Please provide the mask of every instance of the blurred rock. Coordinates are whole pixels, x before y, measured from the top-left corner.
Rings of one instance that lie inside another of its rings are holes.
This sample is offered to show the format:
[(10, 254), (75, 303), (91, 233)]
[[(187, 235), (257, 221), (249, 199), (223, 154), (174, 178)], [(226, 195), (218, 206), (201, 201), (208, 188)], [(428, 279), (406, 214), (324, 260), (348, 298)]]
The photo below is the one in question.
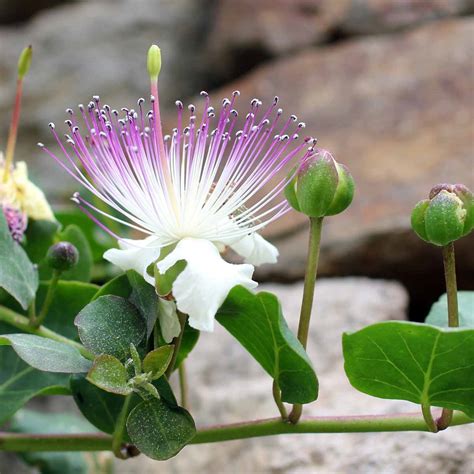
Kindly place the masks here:
[[(233, 441), (220, 444), (188, 446), (176, 457), (159, 465), (160, 474), (214, 473), (225, 474), (257, 473), (274, 474), (307, 474), (317, 472), (321, 474), (347, 473), (362, 474), (391, 474), (425, 472), (449, 472), (453, 474), (466, 474), (472, 465), (473, 427), (461, 426), (436, 435), (425, 433), (382, 433), (293, 435)], [(403, 288), (396, 283), (363, 279), (319, 280), (316, 291), (316, 308), (313, 317), (308, 350), (317, 371), (320, 382), (320, 396), (318, 401), (305, 407), (305, 413), (315, 416), (404, 412), (417, 410), (412, 403), (373, 398), (358, 392), (351, 387), (344, 374), (340, 339), (343, 331), (357, 330), (367, 324), (390, 319), (405, 319), (407, 296)], [(235, 422), (262, 417), (272, 417), (278, 414), (271, 395), (271, 382), (260, 367), (222, 328), (218, 326), (216, 334), (202, 334), (198, 345), (187, 364), (191, 401), (191, 410), (199, 426)], [(296, 284), (292, 286), (264, 285), (261, 289), (275, 292), (280, 298), (286, 318), (293, 330), (297, 324), (302, 285)], [(149, 474), (156, 472), (157, 464), (144, 457), (116, 463), (118, 474), (144, 473)]]
[(470, 0), (409, 0), (405, 1), (387, 0), (351, 0), (346, 2), (347, 6), (338, 28), (344, 35), (363, 34), (374, 34), (394, 31), (422, 23), (448, 17), (472, 13), (474, 9), (474, 2)]
[[(163, 68), (159, 79), (164, 106), (174, 107), (174, 100), (194, 93), (205, 72), (205, 53), (199, 41), (207, 30), (207, 24), (212, 17), (212, 0), (121, 0), (111, 1), (102, 0), (67, 5), (43, 12), (22, 28), (0, 28), (0, 112), (5, 118), (10, 116), (14, 93), (17, 56), (25, 45), (32, 44), (34, 52), (31, 70), (25, 82), (23, 106), (18, 147), (18, 157), (35, 157), (30, 161), (43, 163), (40, 169), (37, 165), (32, 171), (40, 183), (49, 186), (56, 195), (71, 189), (71, 181), (65, 179), (57, 180), (58, 167), (37, 150), (36, 141), (49, 142), (50, 136), (47, 125), (50, 120), (61, 123), (65, 120), (65, 108), (88, 102), (93, 94), (99, 94), (104, 101), (118, 108), (123, 106), (134, 107), (139, 97), (147, 96), (149, 88), (146, 70), (146, 53), (151, 43), (158, 43), (163, 50)], [(0, 126), (0, 136), (6, 137), (9, 122), (5, 119)]]
[(220, 0), (209, 41), (209, 48), (214, 57), (213, 61), (216, 71), (224, 77), (231, 78), (233, 74), (242, 73), (263, 60), (304, 49), (316, 44), (329, 43), (354, 35), (388, 33), (438, 19), (472, 13), (474, 9), (474, 0), (403, 0), (260, 0), (256, 2), (252, 0)]
[[(22, 0), (21, 2), (9, 0), (0, 0), (0, 24), (6, 24), (22, 22), (27, 20), (40, 11), (46, 9), (54, 7), (65, 3), (65, 0)], [(76, 0), (68, 0), (72, 2)]]
[[(295, 113), (307, 123), (306, 133), (319, 137), (319, 145), (332, 151), (336, 159), (349, 167), (356, 181), (356, 194), (352, 206), (341, 215), (327, 219), (324, 230), (321, 269), (324, 274), (360, 274), (400, 279), (409, 287), (416, 308), (423, 313), (439, 293), (443, 283), (440, 251), (418, 239), (410, 229), (410, 211), (418, 201), (426, 197), (432, 186), (439, 182), (464, 183), (472, 189), (474, 176), (472, 162), (473, 145), (472, 122), (474, 52), (472, 45), (474, 22), (471, 18), (433, 23), (415, 30), (385, 37), (369, 37), (326, 48), (309, 50), (289, 58), (274, 61), (213, 94), (215, 98), (227, 95), (234, 89), (242, 90), (242, 100), (258, 97), (267, 102), (276, 94), (280, 95), (281, 103), (287, 114)], [(305, 217), (292, 212), (266, 231), (282, 251), (279, 264), (260, 268), (258, 275), (264, 279), (289, 280), (303, 277), (307, 243)], [(472, 272), (474, 261), (471, 238), (458, 242), (458, 266), (460, 287), (473, 287)]]

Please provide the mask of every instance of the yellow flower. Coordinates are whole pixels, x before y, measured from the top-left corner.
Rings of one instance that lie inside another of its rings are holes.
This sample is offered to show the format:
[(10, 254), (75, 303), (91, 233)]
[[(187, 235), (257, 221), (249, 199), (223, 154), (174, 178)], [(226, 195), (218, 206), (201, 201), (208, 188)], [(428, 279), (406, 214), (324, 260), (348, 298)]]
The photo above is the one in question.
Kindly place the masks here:
[[(55, 221), (53, 213), (49, 205), (43, 192), (34, 184), (28, 178), (28, 174), (26, 162), (17, 162), (6, 183), (0, 179), (0, 203), (7, 204), (20, 210), (28, 216), (26, 217), (36, 220), (46, 220)], [(3, 155), (0, 152), (0, 178), (4, 173)]]

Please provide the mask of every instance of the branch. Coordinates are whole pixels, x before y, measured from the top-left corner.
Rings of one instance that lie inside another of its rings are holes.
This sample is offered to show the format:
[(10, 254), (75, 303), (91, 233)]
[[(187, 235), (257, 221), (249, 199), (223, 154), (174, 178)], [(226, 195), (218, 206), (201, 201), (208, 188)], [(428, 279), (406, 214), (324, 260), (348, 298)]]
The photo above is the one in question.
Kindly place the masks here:
[[(423, 417), (417, 413), (415, 414), (326, 417), (307, 417), (301, 420), (296, 424), (287, 423), (278, 418), (262, 419), (227, 425), (213, 426), (199, 430), (189, 444), (199, 444), (284, 434), (319, 433), (379, 432), (410, 431), (429, 431)], [(102, 433), (78, 434), (24, 434), (4, 432), (0, 432), (0, 451), (24, 452), (31, 451), (112, 451), (112, 437)], [(473, 423), (473, 419), (460, 412), (455, 412), (452, 421), (451, 426)]]

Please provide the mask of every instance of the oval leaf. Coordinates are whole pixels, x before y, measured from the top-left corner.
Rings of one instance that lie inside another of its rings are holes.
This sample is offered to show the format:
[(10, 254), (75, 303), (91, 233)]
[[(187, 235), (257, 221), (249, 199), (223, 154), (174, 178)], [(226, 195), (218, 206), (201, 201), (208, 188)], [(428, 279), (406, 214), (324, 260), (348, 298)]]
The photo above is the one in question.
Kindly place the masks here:
[(315, 400), (318, 394), (318, 381), (310, 360), (301, 344), (289, 329), (283, 317), (280, 304), (276, 296), (266, 292), (255, 294), (241, 286), (237, 286), (232, 289), (216, 316), (217, 321), (225, 327), (247, 350), (277, 382), (281, 390), (281, 396), (283, 401), (291, 403), (308, 403)]
[(143, 370), (145, 373), (152, 372), (152, 380), (160, 378), (163, 375), (170, 364), (174, 349), (174, 345), (165, 345), (167, 346), (162, 346), (152, 351), (147, 354), (143, 361)]
[(99, 356), (95, 359), (91, 368), (87, 375), (87, 380), (105, 391), (122, 395), (127, 395), (132, 392), (132, 389), (127, 385), (128, 375), (126, 368), (124, 366), (119, 360), (112, 356), (107, 354), (104, 354)]
[(122, 360), (128, 357), (130, 344), (139, 345), (146, 333), (146, 323), (135, 306), (125, 299), (117, 296), (108, 295), (100, 297), (87, 305), (78, 315), (75, 320), (75, 324), (78, 328), (80, 340), (92, 352), (97, 355), (108, 354)]
[(194, 422), (190, 414), (184, 408), (171, 406), (162, 400), (153, 399), (151, 400), (142, 402), (131, 411), (127, 421), (127, 427), (128, 433), (132, 441), (143, 454), (153, 459), (160, 460), (166, 460), (176, 455), (195, 436), (196, 430)]
[(38, 278), (37, 271), (29, 259), (21, 246), (12, 239), (11, 235), (2, 210), (0, 205), (0, 287), (16, 299), (25, 310), (34, 298), (38, 285)]
[(66, 344), (46, 338), (28, 334), (9, 334), (0, 336), (0, 345), (4, 344), (11, 345), (20, 358), (32, 367), (42, 371), (50, 372), (71, 373), (76, 373), (87, 372), (91, 366), (91, 362), (82, 356), (77, 349)]
[(407, 400), (416, 403), (462, 411), (474, 418), (474, 330), (452, 329), (441, 329), (428, 325), (405, 322), (384, 322), (369, 326), (357, 332), (343, 335), (343, 347), (346, 373), (352, 385), (360, 391), (381, 398)]

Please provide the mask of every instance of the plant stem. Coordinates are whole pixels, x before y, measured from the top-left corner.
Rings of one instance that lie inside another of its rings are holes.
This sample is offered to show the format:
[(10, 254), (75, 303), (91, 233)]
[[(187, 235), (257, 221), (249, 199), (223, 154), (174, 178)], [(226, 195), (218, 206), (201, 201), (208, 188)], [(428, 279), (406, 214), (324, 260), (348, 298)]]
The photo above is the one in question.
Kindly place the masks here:
[(273, 393), (273, 397), (280, 413), (282, 420), (287, 420), (288, 416), (286, 408), (281, 399), (281, 393), (280, 389), (276, 380), (273, 380), (273, 388), (272, 386)]
[(61, 272), (57, 270), (54, 270), (49, 285), (47, 293), (40, 312), (38, 316), (31, 319), (31, 324), (32, 322), (33, 327), (38, 328), (42, 324), (45, 319), (47, 315), (52, 302), (54, 298), (55, 293), (60, 276)]
[(167, 379), (169, 379), (175, 367), (176, 361), (178, 356), (182, 341), (185, 327), (187, 319), (187, 315), (184, 314), (179, 311), (177, 311), (178, 316), (181, 327), (180, 334), (174, 338), (172, 344), (174, 345), (174, 349), (171, 361), (166, 372)]
[(23, 82), (23, 78), (18, 78), (17, 83), (15, 101), (9, 132), (6, 150), (5, 155), (5, 159), (3, 175), (3, 183), (7, 183), (10, 173), (10, 169), (13, 163), (13, 160), (16, 142), (18, 129), (20, 113)]
[(129, 457), (122, 449), (122, 442), (125, 429), (126, 422), (129, 410), (129, 407), (132, 395), (130, 394), (125, 397), (125, 400), (116, 422), (115, 430), (114, 431), (112, 441), (112, 450), (115, 456), (120, 459), (126, 459)]
[[(389, 432), (406, 431), (429, 431), (423, 418), (417, 413), (413, 414), (359, 416), (329, 417), (309, 417), (302, 420), (297, 424), (286, 423), (279, 418), (262, 419), (227, 425), (215, 426), (200, 429), (192, 440), (190, 444), (199, 444), (284, 434), (319, 433)], [(37, 451), (112, 451), (112, 437), (103, 433), (73, 434), (24, 434), (5, 432), (0, 432), (0, 451), (12, 451), (16, 452)], [(455, 411), (452, 423), (453, 426), (468, 424), (474, 421), (463, 413)]]
[[(297, 337), (306, 350), (312, 309), (319, 257), (323, 217), (319, 218), (310, 218), (310, 229), (308, 253), (305, 275), (304, 288), (300, 316)], [(301, 404), (294, 404), (288, 419), (293, 423), (297, 423), (301, 416), (303, 408)]]
[[(448, 310), (448, 327), (459, 327), (458, 301), (457, 296), (457, 286), (456, 277), (455, 258), (454, 243), (452, 242), (442, 248), (447, 298)], [(445, 408), (437, 422), (437, 426), (439, 430), (444, 430), (450, 425), (454, 411)]]
[(40, 326), (36, 328), (31, 326), (29, 319), (5, 307), (0, 306), (0, 320), (17, 328), (27, 333), (33, 334), (44, 337), (67, 344), (77, 349), (85, 358), (92, 360), (94, 359), (94, 355), (81, 344), (65, 337), (49, 329), (44, 326)]
[(428, 428), (431, 432), (435, 433), (439, 430), (432, 416), (430, 404), (422, 404), (421, 407), (422, 407), (422, 411), (423, 417)]
[(183, 361), (179, 366), (178, 370), (179, 372), (180, 396), (181, 394), (181, 406), (187, 409), (189, 408), (188, 401), (188, 388), (186, 374), (185, 362)]

